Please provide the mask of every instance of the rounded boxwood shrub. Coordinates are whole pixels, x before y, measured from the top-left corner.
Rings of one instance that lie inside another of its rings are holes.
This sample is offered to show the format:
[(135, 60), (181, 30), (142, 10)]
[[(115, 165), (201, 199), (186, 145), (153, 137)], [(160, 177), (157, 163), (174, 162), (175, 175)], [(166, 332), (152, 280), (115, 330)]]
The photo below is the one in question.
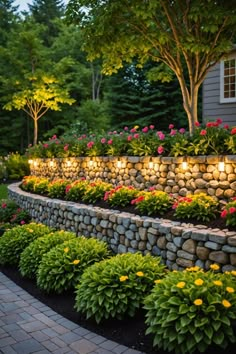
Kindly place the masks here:
[(176, 353), (192, 353), (196, 351), (203, 352), (207, 352), (208, 347), (214, 345), (224, 348), (230, 343), (236, 341), (232, 326), (232, 322), (236, 319), (236, 285), (235, 281), (236, 277), (236, 271), (225, 273), (215, 273), (214, 270), (218, 270), (219, 266), (213, 263), (211, 271), (205, 272), (201, 271), (197, 266), (183, 271), (178, 271), (169, 272), (167, 276), (163, 279), (158, 281), (151, 293), (145, 300), (145, 308), (147, 311), (147, 316), (146, 323), (148, 327), (146, 334), (154, 334), (154, 346), (169, 351), (175, 350)]
[(30, 223), (31, 224), (26, 224), (22, 226), (17, 226), (5, 232), (0, 239), (0, 264), (5, 265), (17, 265), (19, 262), (21, 254), (26, 247), (33, 241), (39, 237), (47, 234), (53, 231), (52, 229), (42, 224)]
[(37, 284), (39, 287), (47, 292), (53, 292), (59, 293), (72, 288), (77, 284), (85, 268), (94, 263), (108, 257), (109, 253), (107, 246), (104, 242), (92, 238), (88, 239), (82, 236), (71, 240), (66, 241), (62, 244), (58, 245), (53, 248), (43, 256), (37, 272)]
[(85, 312), (88, 318), (93, 316), (98, 324), (102, 319), (115, 318), (121, 319), (125, 316), (134, 316), (136, 311), (143, 303), (144, 298), (150, 291), (155, 284), (155, 280), (164, 276), (164, 272), (165, 266), (160, 264), (160, 258), (148, 255), (144, 256), (140, 254), (128, 254), (121, 254), (95, 264), (86, 269), (81, 278), (79, 285), (77, 285), (75, 307), (78, 311)]
[(31, 242), (29, 246), (25, 248), (20, 257), (19, 267), (21, 275), (30, 278), (35, 278), (40, 263), (43, 255), (52, 249), (53, 247), (66, 241), (72, 239), (76, 237), (74, 233), (61, 230), (41, 237), (32, 242)]

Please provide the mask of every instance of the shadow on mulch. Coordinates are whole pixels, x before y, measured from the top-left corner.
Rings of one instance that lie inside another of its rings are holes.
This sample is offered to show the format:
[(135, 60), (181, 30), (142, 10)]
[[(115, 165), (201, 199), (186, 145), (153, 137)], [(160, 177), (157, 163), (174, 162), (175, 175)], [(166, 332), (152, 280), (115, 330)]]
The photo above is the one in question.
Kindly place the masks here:
[[(11, 267), (1, 267), (0, 269), (4, 274), (34, 297), (64, 317), (81, 326), (108, 339), (133, 349), (135, 349), (147, 354), (167, 354), (167, 352), (163, 350), (154, 349), (152, 345), (153, 341), (153, 337), (150, 335), (146, 336), (145, 314), (143, 310), (140, 310), (134, 318), (127, 318), (121, 321), (114, 319), (103, 321), (98, 325), (93, 319), (86, 320), (85, 316), (79, 313), (74, 310), (75, 296), (72, 290), (59, 295), (55, 294), (46, 294), (36, 287), (35, 281), (24, 278), (20, 275), (19, 271)], [(225, 353), (230, 354), (235, 354), (235, 345), (231, 344), (225, 350), (215, 346), (210, 347), (205, 353), (210, 354), (221, 354)], [(236, 327), (235, 329), (235, 336), (236, 334)]]

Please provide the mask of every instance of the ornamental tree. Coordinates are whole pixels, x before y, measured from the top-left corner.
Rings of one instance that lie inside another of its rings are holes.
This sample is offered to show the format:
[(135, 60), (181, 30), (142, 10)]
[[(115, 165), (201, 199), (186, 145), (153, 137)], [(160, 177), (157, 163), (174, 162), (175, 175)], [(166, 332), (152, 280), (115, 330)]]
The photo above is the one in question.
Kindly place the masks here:
[(236, 28), (236, 1), (212, 0), (124, 0), (114, 1), (92, 0), (70, 0), (67, 9), (67, 16), (69, 21), (73, 21), (79, 25), (82, 32), (84, 44), (83, 48), (88, 52), (88, 59), (93, 60), (101, 56), (103, 63), (103, 72), (107, 74), (114, 73), (123, 66), (123, 62), (131, 62), (133, 58), (138, 59), (138, 65), (141, 66), (148, 60), (162, 63), (153, 74), (158, 79), (163, 80), (170, 79), (171, 73), (176, 75), (181, 89), (184, 109), (187, 114), (190, 134), (194, 131), (194, 125), (198, 120), (197, 106), (199, 89), (209, 69), (213, 66), (229, 52), (232, 47)]

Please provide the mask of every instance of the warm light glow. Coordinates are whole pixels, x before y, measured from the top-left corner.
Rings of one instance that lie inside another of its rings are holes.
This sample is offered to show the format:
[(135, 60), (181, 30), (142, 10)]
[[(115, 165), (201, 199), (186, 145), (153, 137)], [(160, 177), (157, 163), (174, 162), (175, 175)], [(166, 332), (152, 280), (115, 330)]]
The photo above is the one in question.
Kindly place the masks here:
[(69, 160), (68, 159), (67, 164), (68, 167), (71, 166), (71, 161)]
[(28, 161), (29, 164), (32, 164), (33, 162), (32, 158), (31, 160), (30, 158)]
[(122, 167), (122, 162), (121, 161), (117, 161), (117, 167), (120, 168)]
[(35, 167), (39, 164), (38, 163), (37, 161), (33, 161), (34, 168)]
[(153, 169), (154, 165), (153, 162), (149, 162), (149, 169)]
[(50, 161), (49, 166), (52, 167), (54, 166), (54, 162), (52, 161)]
[(89, 166), (92, 167), (93, 165), (93, 161), (91, 159), (89, 162)]
[(188, 168), (188, 163), (185, 161), (183, 161), (182, 164), (182, 169), (185, 170)]
[(222, 172), (225, 170), (225, 165), (223, 161), (220, 161), (218, 164), (218, 169), (221, 173)]

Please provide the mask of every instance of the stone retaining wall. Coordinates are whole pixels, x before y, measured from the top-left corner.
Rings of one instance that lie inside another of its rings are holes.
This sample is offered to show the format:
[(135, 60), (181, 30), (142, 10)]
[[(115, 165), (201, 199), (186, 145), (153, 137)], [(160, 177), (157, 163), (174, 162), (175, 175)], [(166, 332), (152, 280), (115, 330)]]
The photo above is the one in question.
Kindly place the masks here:
[(116, 210), (108, 210), (96, 207), (39, 196), (22, 191), (17, 184), (13, 184), (8, 187), (9, 197), (14, 200), (25, 209), (29, 212), (33, 220), (61, 229), (69, 230), (74, 232), (78, 235), (91, 236), (106, 241), (115, 253), (136, 252), (140, 251), (144, 254), (149, 253), (160, 256), (169, 269), (182, 269), (197, 265), (207, 270), (211, 264), (215, 262), (222, 266), (222, 271), (236, 269), (236, 231), (232, 231), (215, 229), (208, 229), (203, 225), (193, 226), (192, 224), (168, 221), (169, 220), (138, 216), (133, 214), (125, 213), (121, 213)]
[[(94, 180), (99, 179), (117, 185), (117, 184), (132, 185), (139, 189), (146, 189), (154, 185), (159, 190), (163, 190), (168, 193), (184, 196), (191, 193), (205, 192), (209, 195), (222, 199), (230, 198), (236, 195), (236, 155), (228, 155), (223, 157), (217, 156), (175, 157), (139, 157), (135, 156), (113, 157), (88, 157), (61, 159), (35, 159), (31, 164), (31, 174), (36, 176), (47, 177), (51, 179), (60, 178), (75, 180), (83, 177), (89, 180)], [(224, 160), (223, 172), (219, 170), (219, 162)], [(183, 167), (183, 162), (187, 163)]]

